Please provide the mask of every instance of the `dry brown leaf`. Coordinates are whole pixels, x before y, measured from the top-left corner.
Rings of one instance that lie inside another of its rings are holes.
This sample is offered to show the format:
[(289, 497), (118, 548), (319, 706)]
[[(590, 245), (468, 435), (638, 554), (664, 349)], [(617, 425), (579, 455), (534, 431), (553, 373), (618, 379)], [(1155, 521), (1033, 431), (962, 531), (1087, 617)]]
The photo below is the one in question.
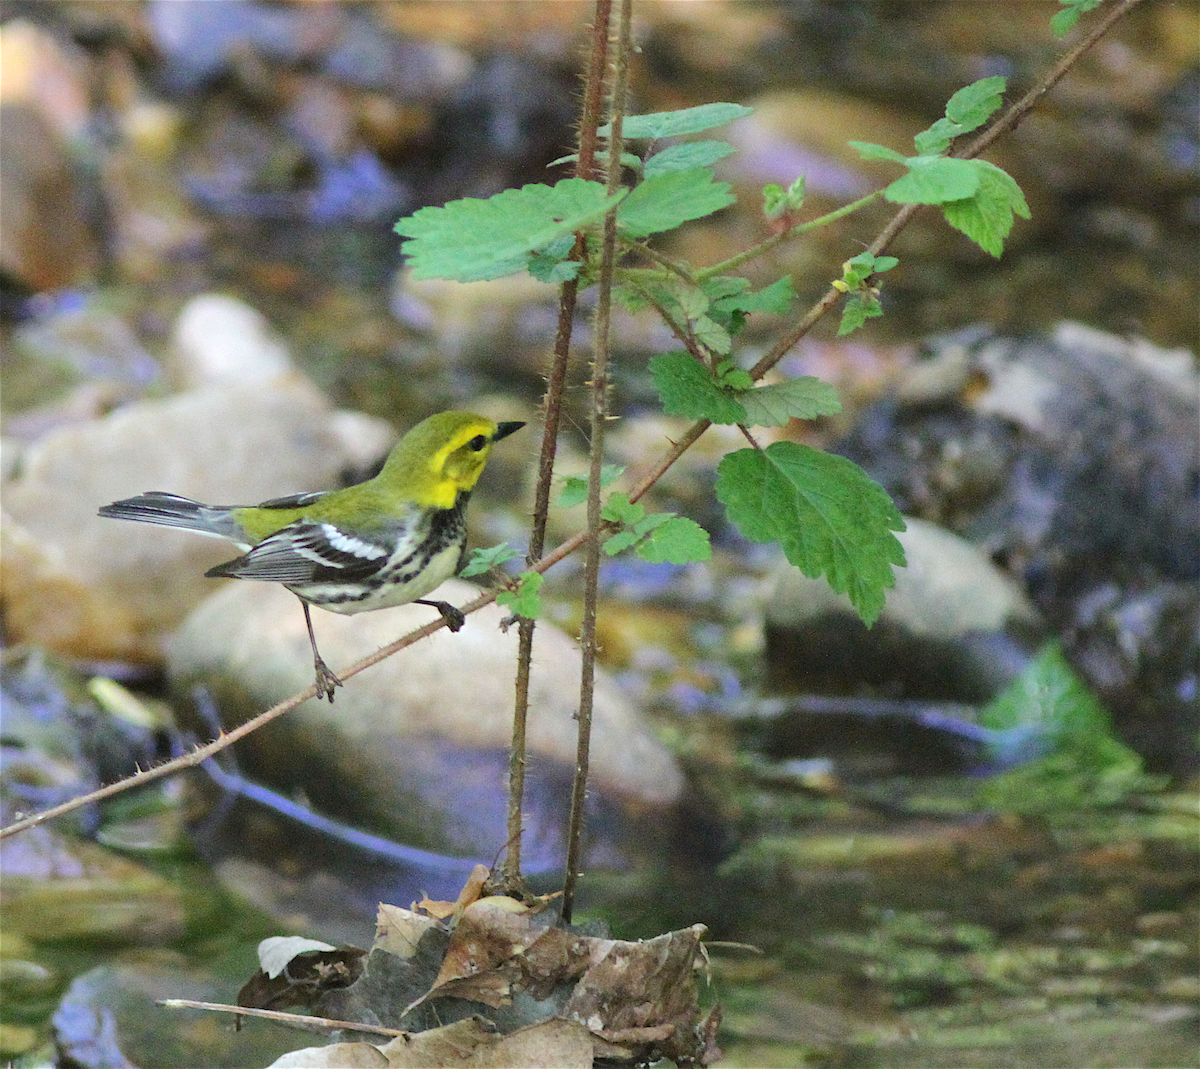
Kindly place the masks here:
[(380, 949), (406, 959), (412, 956), (421, 937), (427, 930), (441, 926), (436, 919), (401, 907), (381, 903), (378, 908), (376, 934), (373, 949)]
[(376, 1046), (363, 1042), (333, 1044), (320, 1047), (308, 1047), (286, 1053), (272, 1063), (267, 1069), (387, 1069), (391, 1064), (383, 1052)]
[(419, 909), (441, 920), (461, 914), (465, 908), (480, 898), (482, 890), (490, 874), (489, 868), (482, 864), (477, 864), (464, 884), (456, 901), (452, 902), (432, 900), (425, 898), (413, 906), (414, 910)]
[(481, 1017), (474, 1016), (444, 1026), (396, 1038), (383, 1047), (382, 1051), (387, 1060), (386, 1064), (393, 1069), (448, 1069), (479, 1064), (472, 1060), (480, 1046), (494, 1041), (497, 1037), (493, 1026)]

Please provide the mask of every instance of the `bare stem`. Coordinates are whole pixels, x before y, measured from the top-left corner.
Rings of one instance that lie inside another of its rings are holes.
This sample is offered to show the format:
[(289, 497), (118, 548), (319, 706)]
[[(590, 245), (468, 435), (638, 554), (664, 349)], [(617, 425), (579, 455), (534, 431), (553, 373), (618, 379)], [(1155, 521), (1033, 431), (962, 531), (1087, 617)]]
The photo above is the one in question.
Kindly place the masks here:
[[(544, 426), (527, 560), (532, 566), (543, 554), (551, 488), (578, 290), (576, 278), (562, 284), (553, 359), (543, 400)], [(523, 827), (523, 799), (527, 749), (526, 736), (535, 620), (522, 617), (518, 625), (518, 652), (509, 771), (508, 846), (503, 864), (499, 891), (519, 892), (523, 883), (521, 872), (521, 846)], [(607, 64), (611, 0), (597, 0), (590, 44), (578, 144), (577, 177), (592, 179), (596, 172), (597, 131), (602, 108), (604, 75)], [(571, 257), (581, 261), (587, 253), (583, 234), (579, 234)]]
[[(561, 916), (564, 922), (570, 922), (581, 861), (587, 781), (589, 769), (596, 658), (597, 654), (596, 627), (601, 531), (601, 487), (604, 433), (608, 417), (608, 357), (610, 344), (612, 291), (617, 249), (616, 207), (605, 215), (593, 339), (592, 398), (589, 483), (587, 504), (588, 538), (585, 547), (583, 615), (580, 634), (581, 670), (576, 763), (567, 836), (567, 857)], [(607, 160), (607, 191), (611, 195), (621, 187), (622, 128), (628, 90), (632, 0), (620, 0), (609, 108), (609, 134)]]

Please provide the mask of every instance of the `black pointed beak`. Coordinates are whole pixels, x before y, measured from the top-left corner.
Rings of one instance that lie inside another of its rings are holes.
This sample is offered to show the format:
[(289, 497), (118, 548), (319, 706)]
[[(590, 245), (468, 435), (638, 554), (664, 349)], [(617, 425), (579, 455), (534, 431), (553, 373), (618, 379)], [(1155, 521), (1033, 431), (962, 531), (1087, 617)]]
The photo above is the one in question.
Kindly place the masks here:
[(525, 426), (525, 423), (521, 421), (500, 422), (493, 438), (493, 442), (498, 441), (506, 437)]

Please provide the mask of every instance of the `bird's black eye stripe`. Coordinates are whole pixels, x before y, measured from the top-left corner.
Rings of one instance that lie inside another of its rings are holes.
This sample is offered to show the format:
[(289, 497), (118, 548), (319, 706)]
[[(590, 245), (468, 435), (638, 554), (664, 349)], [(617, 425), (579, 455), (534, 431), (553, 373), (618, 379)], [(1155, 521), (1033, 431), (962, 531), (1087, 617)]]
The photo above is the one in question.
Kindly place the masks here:
[(488, 443), (487, 437), (481, 434), (472, 438), (467, 444), (470, 449), (477, 452), (482, 450)]

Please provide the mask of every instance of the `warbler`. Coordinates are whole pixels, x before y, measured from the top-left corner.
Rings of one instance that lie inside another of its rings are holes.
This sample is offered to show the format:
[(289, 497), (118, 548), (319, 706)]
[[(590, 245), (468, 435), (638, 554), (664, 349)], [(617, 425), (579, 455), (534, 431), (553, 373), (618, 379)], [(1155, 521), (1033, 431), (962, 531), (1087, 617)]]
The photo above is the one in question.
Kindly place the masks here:
[(522, 422), (497, 422), (469, 412), (453, 410), (436, 414), (415, 425), (397, 442), (377, 476), (344, 489), (301, 493), (272, 499), (255, 506), (213, 506), (170, 493), (150, 492), (99, 508), (100, 516), (183, 528), (227, 539), (246, 552), (205, 572), (206, 576), (280, 582), (300, 598), (313, 654), (318, 696), (332, 700), (340, 681), (319, 655), (308, 605), (346, 614), (413, 603), (435, 607), (453, 632), (463, 627), (463, 613), (451, 604), (422, 597), (460, 570), (466, 551), (465, 508), (495, 443), (524, 426)]

